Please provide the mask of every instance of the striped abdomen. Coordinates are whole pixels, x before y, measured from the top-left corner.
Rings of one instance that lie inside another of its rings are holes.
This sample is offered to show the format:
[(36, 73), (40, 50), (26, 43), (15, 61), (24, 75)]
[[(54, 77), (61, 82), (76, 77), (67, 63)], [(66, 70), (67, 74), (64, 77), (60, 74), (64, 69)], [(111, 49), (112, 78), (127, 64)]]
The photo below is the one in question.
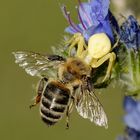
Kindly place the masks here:
[(57, 81), (53, 81), (49, 83), (48, 83), (46, 87), (45, 88), (44, 92), (42, 96), (41, 101), (40, 111), (42, 120), (48, 125), (53, 125), (61, 119), (68, 104), (70, 95), (70, 90), (67, 88), (61, 83)]

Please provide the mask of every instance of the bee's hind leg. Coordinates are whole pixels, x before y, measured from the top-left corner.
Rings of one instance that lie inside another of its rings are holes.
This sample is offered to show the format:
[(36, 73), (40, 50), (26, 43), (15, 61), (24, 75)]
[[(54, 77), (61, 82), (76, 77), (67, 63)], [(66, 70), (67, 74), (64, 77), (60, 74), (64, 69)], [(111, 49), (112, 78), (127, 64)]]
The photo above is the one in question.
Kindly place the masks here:
[(46, 83), (48, 80), (47, 78), (42, 78), (39, 82), (37, 88), (37, 97), (36, 95), (34, 103), (29, 106), (30, 109), (35, 106), (40, 102), (42, 93), (44, 89), (44, 87)]
[(70, 115), (72, 112), (74, 105), (74, 97), (71, 97), (71, 100), (67, 108), (66, 113), (66, 129), (69, 129), (69, 125)]

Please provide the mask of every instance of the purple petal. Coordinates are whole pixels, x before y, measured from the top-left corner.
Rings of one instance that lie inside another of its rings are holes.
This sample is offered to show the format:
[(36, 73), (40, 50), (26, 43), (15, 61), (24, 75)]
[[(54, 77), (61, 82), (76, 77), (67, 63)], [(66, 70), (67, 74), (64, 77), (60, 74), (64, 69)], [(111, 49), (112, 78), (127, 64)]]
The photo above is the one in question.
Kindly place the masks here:
[(86, 24), (87, 27), (89, 27), (93, 25), (93, 20), (91, 16), (92, 11), (91, 8), (91, 4), (89, 3), (80, 3), (79, 8), (79, 13), (81, 16), (82, 21)]
[(104, 33), (106, 33), (109, 37), (112, 43), (114, 43), (114, 38), (112, 30), (110, 23), (111, 22), (107, 19), (108, 20), (105, 20), (101, 23), (103, 27)]
[(72, 34), (74, 34), (78, 32), (75, 30), (70, 26), (66, 28), (65, 31), (66, 32)]
[[(72, 27), (70, 26), (66, 28), (65, 31), (66, 32), (72, 34), (78, 33), (79, 32)], [(82, 32), (84, 30), (83, 26), (80, 24), (76, 25), (76, 27), (78, 27)]]
[(76, 26), (82, 31), (84, 31), (85, 30), (83, 26), (81, 25), (83, 24), (77, 24)]
[(101, 23), (97, 26), (98, 27), (93, 26), (87, 29), (83, 34), (83, 35), (87, 42), (88, 40), (93, 34), (98, 33), (106, 33), (110, 39), (113, 44), (114, 40), (114, 39), (111, 27), (109, 23), (109, 21), (105, 21)]
[(92, 10), (91, 15), (92, 19), (94, 19), (96, 21), (100, 21), (104, 20), (108, 13), (110, 2), (110, 0), (91, 0), (91, 4), (92, 8), (91, 6)]
[(134, 108), (135, 109), (137, 105), (137, 102), (135, 100), (128, 96), (127, 95), (124, 99), (124, 103), (123, 104), (125, 111), (129, 113), (130, 112), (131, 114), (131, 110), (132, 112)]
[(137, 105), (137, 110), (140, 114), (140, 102), (138, 102)]
[(91, 26), (91, 27), (84, 31), (83, 34), (84, 37), (86, 41), (88, 41), (90, 37), (94, 34), (98, 32), (101, 28), (99, 28), (99, 30), (94, 26)]
[(116, 140), (128, 140), (123, 136), (118, 136)]
[(137, 111), (133, 110), (130, 114), (127, 114), (124, 118), (124, 120), (127, 126), (134, 129), (138, 131), (140, 131), (140, 115)]
[(124, 140), (140, 140), (140, 132), (135, 130), (135, 129), (128, 127), (127, 126), (126, 131), (128, 135), (127, 139)]
[(124, 43), (127, 48), (134, 48), (136, 50), (140, 48), (140, 38), (139, 40), (140, 36), (140, 27), (138, 22), (134, 17), (130, 15), (122, 25), (121, 25), (119, 33), (121, 42)]

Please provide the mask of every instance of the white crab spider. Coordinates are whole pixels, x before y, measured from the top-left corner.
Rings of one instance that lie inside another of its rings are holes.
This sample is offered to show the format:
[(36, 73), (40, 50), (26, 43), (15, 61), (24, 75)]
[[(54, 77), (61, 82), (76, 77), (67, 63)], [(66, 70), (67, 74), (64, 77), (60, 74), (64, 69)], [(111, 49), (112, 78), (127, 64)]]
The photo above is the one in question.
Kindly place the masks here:
[[(93, 68), (96, 68), (103, 64), (105, 61), (109, 60), (109, 62), (105, 77), (104, 76), (103, 82), (107, 80), (110, 76), (113, 64), (116, 58), (116, 54), (114, 52), (110, 52), (112, 51), (111, 43), (109, 37), (104, 33), (98, 33), (91, 36), (88, 41), (88, 45), (87, 47), (84, 38), (81, 33), (77, 33), (66, 43), (70, 44), (69, 49), (69, 55), (71, 54), (71, 50), (77, 45), (76, 57), (80, 57), (82, 59), (89, 65)], [(118, 44), (118, 40), (113, 47), (114, 48)]]

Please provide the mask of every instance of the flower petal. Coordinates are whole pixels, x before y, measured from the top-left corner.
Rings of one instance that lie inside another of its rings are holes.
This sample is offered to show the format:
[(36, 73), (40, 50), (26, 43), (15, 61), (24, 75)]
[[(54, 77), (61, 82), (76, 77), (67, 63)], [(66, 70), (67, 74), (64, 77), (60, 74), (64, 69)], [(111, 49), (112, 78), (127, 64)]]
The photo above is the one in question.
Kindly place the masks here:
[(136, 19), (131, 15), (132, 16), (129, 16), (127, 20), (123, 23), (120, 29), (120, 32), (119, 33), (121, 42), (124, 43), (127, 48), (132, 48), (136, 49), (136, 50), (140, 48), (140, 38), (139, 40), (140, 36), (140, 27)]
[(123, 104), (124, 108), (126, 112), (130, 113), (134, 110), (132, 109), (135, 109), (137, 105), (137, 102), (135, 100), (128, 96), (125, 96)]
[(134, 129), (127, 127), (126, 131), (128, 134), (129, 139), (123, 139), (126, 140), (139, 140), (140, 138), (140, 132), (135, 130), (136, 129)]
[(92, 11), (91, 14), (92, 18), (97, 21), (100, 21), (104, 20), (108, 13), (110, 2), (110, 0), (91, 0)]
[(132, 114), (127, 114), (124, 118), (124, 120), (127, 126), (134, 129), (138, 131), (140, 131), (140, 120), (139, 122), (140, 114), (136, 111), (134, 110), (130, 113)]
[[(65, 31), (66, 32), (72, 34), (73, 34), (77, 33), (77, 29), (76, 31), (72, 26), (70, 26), (66, 28)], [(80, 24), (76, 25), (76, 27), (78, 27), (82, 32), (84, 30), (82, 25)]]
[(70, 26), (66, 28), (65, 31), (66, 32), (72, 34), (74, 34), (78, 32), (75, 30)]
[(102, 24), (104, 32), (105, 33), (108, 35), (112, 43), (114, 43), (114, 38), (112, 30), (110, 23), (111, 22), (107, 19), (103, 21)]
[(79, 14), (81, 15), (82, 21), (87, 25), (85, 26), (89, 27), (93, 25), (93, 20), (91, 16), (92, 11), (91, 6), (91, 4), (89, 3), (80, 3), (79, 8)]
[(104, 21), (97, 26), (92, 26), (85, 31), (84, 31), (83, 35), (85, 38), (87, 42), (88, 40), (93, 34), (98, 33), (106, 33), (110, 39), (112, 43), (113, 42), (114, 42), (113, 32), (112, 31), (109, 21), (107, 20), (108, 21)]

